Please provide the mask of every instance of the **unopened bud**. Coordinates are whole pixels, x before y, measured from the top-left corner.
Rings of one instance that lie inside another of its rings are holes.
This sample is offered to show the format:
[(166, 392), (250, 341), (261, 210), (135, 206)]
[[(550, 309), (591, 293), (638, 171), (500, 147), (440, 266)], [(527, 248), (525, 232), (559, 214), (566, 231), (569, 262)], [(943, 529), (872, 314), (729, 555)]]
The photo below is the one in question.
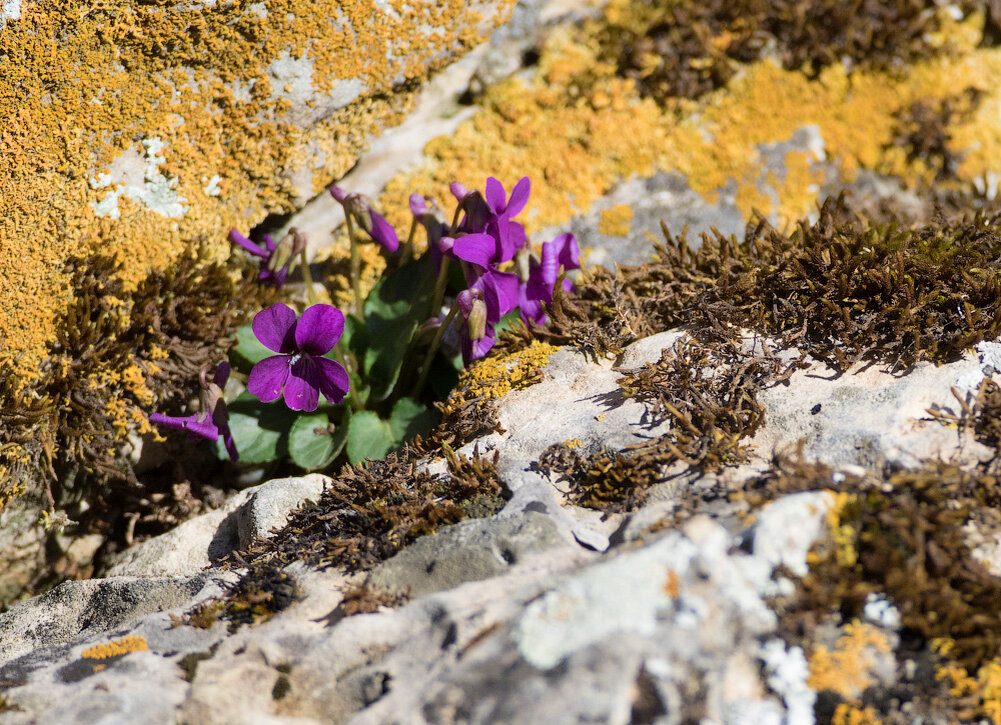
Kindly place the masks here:
[(285, 267), (296, 253), (296, 233), (294, 229), (290, 229), (288, 233), (278, 242), (275, 249), (268, 258), (266, 268), (273, 273)]
[(371, 200), (360, 194), (349, 194), (344, 204), (346, 213), (351, 215), (365, 232), (371, 234), (372, 230), (372, 223), (370, 211), (373, 207)]
[(485, 302), (478, 297), (472, 303), (471, 309), (467, 319), (470, 340), (477, 341), (486, 337), (487, 309)]
[(531, 264), (531, 251), (527, 244), (515, 252), (515, 262), (519, 279), (523, 283), (527, 282), (530, 276)]

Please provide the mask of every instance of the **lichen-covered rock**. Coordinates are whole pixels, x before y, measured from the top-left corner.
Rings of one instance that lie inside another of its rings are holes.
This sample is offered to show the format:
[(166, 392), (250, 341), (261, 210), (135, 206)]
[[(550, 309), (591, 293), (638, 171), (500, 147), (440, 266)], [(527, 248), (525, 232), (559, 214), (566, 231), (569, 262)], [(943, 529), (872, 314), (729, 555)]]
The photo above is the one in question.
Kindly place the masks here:
[(122, 276), (131, 283), (193, 251), (192, 243), (207, 242), (206, 254), (223, 254), (229, 227), (249, 228), (270, 213), (287, 212), (348, 169), (371, 137), (402, 120), (421, 82), (481, 40), (508, 17), (513, 2), (452, 3), (300, 2), (147, 3), (135, 6), (117, 1), (81, 9), (45, 0), (27, 3), (5, 3), (0, 43), (0, 116), (6, 119), (0, 138), (5, 163), (0, 173), (0, 294), (6, 302), (0, 321), (2, 356), (30, 375), (55, 339), (57, 321), (75, 292), (67, 287), (66, 260), (100, 253), (120, 260)]

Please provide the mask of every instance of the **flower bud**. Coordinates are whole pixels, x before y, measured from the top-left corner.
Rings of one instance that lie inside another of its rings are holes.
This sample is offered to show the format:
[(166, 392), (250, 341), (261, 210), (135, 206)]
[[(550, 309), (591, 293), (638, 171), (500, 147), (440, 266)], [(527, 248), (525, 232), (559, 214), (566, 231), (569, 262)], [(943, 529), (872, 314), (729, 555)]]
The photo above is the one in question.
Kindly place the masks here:
[(478, 341), (486, 337), (487, 309), (485, 302), (478, 297), (473, 302), (467, 321), (470, 339), (474, 341)]

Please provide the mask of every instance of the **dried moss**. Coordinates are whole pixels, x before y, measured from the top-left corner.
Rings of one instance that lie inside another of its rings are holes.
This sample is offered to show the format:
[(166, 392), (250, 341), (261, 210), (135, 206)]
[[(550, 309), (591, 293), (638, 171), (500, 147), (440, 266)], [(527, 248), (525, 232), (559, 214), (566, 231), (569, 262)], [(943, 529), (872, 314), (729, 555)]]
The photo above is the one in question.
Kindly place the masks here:
[[(295, 587), (283, 569), (297, 560), (313, 567), (340, 567), (350, 572), (369, 570), (418, 538), (435, 532), (439, 528), (471, 517), (491, 515), (500, 509), (508, 495), (494, 473), (497, 458), (466, 457), (453, 452), (445, 443), (442, 447), (449, 470), (444, 476), (434, 476), (417, 466), (417, 455), (410, 447), (388, 455), (384, 460), (344, 467), (315, 503), (311, 502), (291, 514), (286, 526), (269, 539), (256, 542), (245, 550), (233, 553), (221, 564), (248, 568), (224, 599), (205, 602), (186, 616), (187, 623), (210, 627), (219, 617), (229, 620), (233, 626), (260, 621), (287, 606), (295, 597)], [(343, 614), (360, 612), (379, 599), (363, 587), (345, 601)]]
[(624, 395), (644, 403), (648, 408), (643, 423), (651, 428), (668, 422), (670, 431), (617, 452), (604, 447), (588, 456), (575, 445), (558, 444), (546, 450), (534, 467), (542, 473), (558, 475), (569, 484), (568, 497), (575, 504), (603, 510), (632, 510), (642, 503), (650, 486), (667, 479), (671, 465), (682, 462), (688, 470), (710, 471), (745, 459), (740, 440), (752, 434), (763, 422), (764, 410), (755, 397), (758, 391), (783, 379), (795, 369), (795, 363), (786, 366), (759, 341), (723, 336), (705, 328), (663, 350), (659, 361), (625, 373), (618, 383)]
[(678, 238), (664, 228), (666, 244), (658, 247), (652, 263), (611, 272), (598, 267), (581, 282), (578, 296), (556, 295), (551, 325), (534, 336), (559, 344), (577, 344), (600, 354), (619, 351), (629, 341), (685, 323), (720, 329), (748, 328), (781, 340), (784, 346), (795, 346), (842, 372), (860, 360), (884, 364), (892, 371), (905, 371), (921, 360), (951, 361), (975, 343), (1001, 335), (1001, 267), (999, 226), (1001, 215), (981, 213), (957, 220), (937, 220), (913, 230), (892, 225), (873, 227), (848, 209), (843, 200), (826, 200), (814, 224), (803, 222), (788, 235), (759, 219), (750, 224), (742, 241), (715, 233), (702, 236), (700, 248), (692, 250), (683, 234)]
[[(950, 50), (940, 42), (941, 32), (954, 22), (939, 4), (926, 0), (887, 3), (882, 0), (866, 0), (849, 4), (832, 0), (752, 0), (667, 3), (645, 0), (629, 3), (613, 2), (605, 12), (608, 23), (599, 37), (601, 60), (615, 64), (621, 74), (636, 81), (640, 93), (662, 101), (672, 97), (695, 98), (725, 85), (738, 70), (738, 65), (770, 57), (787, 69), (804, 71), (814, 77), (825, 66), (844, 64), (880, 69), (891, 68), (902, 62), (923, 60)], [(954, 4), (965, 15), (980, 9), (980, 4), (970, 0)]]

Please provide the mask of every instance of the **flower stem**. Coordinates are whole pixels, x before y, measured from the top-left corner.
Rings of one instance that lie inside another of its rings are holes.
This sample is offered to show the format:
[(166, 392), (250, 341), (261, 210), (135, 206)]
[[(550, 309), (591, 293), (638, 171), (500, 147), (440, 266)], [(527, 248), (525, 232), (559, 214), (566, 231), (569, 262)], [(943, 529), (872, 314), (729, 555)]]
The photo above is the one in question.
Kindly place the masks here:
[(319, 300), (315, 291), (311, 272), (305, 250), (300, 253), (300, 267), (302, 271), (304, 281), (306, 286), (307, 298), (311, 306), (319, 304)]
[(418, 225), (418, 219), (415, 217), (412, 222), (410, 230), (400, 258), (399, 265), (401, 267), (409, 262), (413, 257), (413, 243)]
[(447, 256), (443, 256), (435, 285), (434, 292), (432, 298), (431, 315), (437, 315), (441, 307), (444, 296), (446, 285), (450, 260)]
[(349, 373), (349, 384), (347, 397), (351, 407), (355, 411), (359, 411), (365, 408), (358, 394), (358, 392), (350, 383), (350, 373), (351, 367), (349, 364), (348, 356), (336, 344), (333, 350), (336, 359)]
[(361, 268), (358, 244), (351, 215), (346, 209), (345, 216), (350, 244), (350, 274), (355, 306), (355, 312), (360, 317), (364, 317), (364, 301), (361, 291)]
[(448, 314), (438, 328), (425, 356), (420, 375), (412, 391), (411, 396), (413, 399), (417, 399), (427, 379), (434, 356), (438, 349), (445, 333), (457, 314), (459, 308), (458, 304), (453, 305)]

